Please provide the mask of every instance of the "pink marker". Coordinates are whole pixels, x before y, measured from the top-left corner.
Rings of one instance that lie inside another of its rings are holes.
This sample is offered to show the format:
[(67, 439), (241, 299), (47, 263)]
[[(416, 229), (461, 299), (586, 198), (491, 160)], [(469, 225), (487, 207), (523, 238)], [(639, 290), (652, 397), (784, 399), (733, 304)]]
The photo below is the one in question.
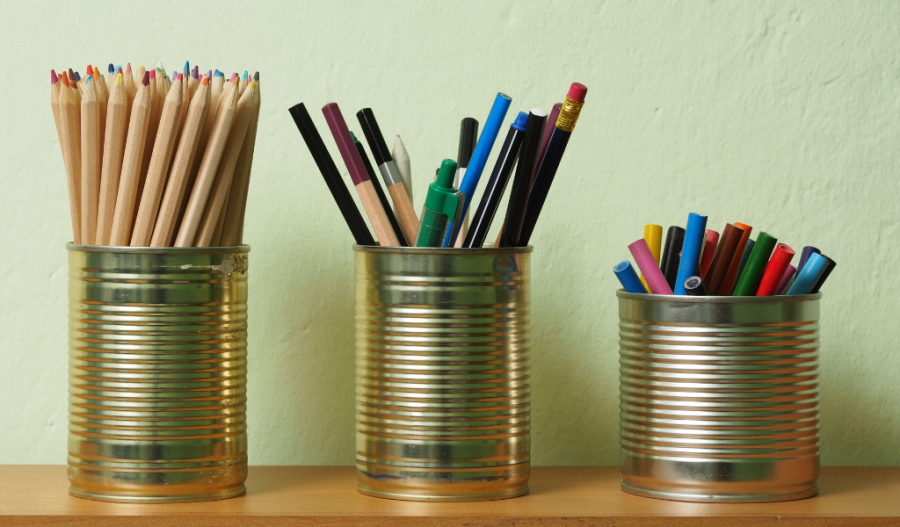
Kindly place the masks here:
[(778, 285), (776, 289), (776, 294), (782, 295), (785, 294), (790, 282), (794, 275), (796, 271), (795, 266), (789, 264), (780, 280)]
[(700, 264), (700, 277), (705, 280), (707, 272), (712, 262), (719, 238), (719, 233), (713, 230), (707, 229), (705, 241), (701, 255)]
[(628, 246), (649, 287), (651, 293), (658, 294), (672, 295), (673, 292), (656, 262), (645, 239), (641, 238)]

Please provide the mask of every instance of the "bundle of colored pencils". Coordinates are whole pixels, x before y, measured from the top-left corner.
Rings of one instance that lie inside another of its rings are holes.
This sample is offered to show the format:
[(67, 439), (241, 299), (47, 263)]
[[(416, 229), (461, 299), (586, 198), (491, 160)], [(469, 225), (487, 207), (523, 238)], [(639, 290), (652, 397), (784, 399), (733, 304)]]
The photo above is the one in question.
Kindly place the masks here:
[(88, 66), (84, 78), (70, 68), (59, 75), (51, 69), (51, 103), (66, 171), (75, 244), (87, 245), (147, 247), (187, 247), (234, 246), (242, 244), (244, 219), (259, 114), (260, 96), (258, 72), (251, 78), (234, 74), (228, 82), (219, 70), (201, 75), (186, 62), (183, 71), (168, 76), (159, 62), (156, 68), (146, 72), (142, 65), (134, 76), (130, 63), (124, 68), (109, 65), (107, 78), (94, 66)]
[(718, 232), (706, 229), (707, 216), (690, 213), (686, 228), (675, 226), (669, 228), (664, 250), (660, 259), (662, 244), (662, 227), (658, 225), (646, 225), (644, 237), (628, 246), (642, 274), (640, 279), (629, 261), (622, 261), (614, 267), (614, 272), (626, 292), (675, 295), (712, 296), (759, 296), (816, 294), (837, 264), (813, 246), (804, 247), (796, 267), (790, 263), (795, 255), (794, 249), (761, 231), (755, 240), (750, 238), (752, 227), (742, 223), (727, 224), (720, 237)]
[[(322, 110), (380, 246), (482, 248), (514, 167), (516, 168), (507, 212), (495, 247), (527, 247), (571, 134), (583, 107), (587, 88), (579, 83), (573, 83), (564, 102), (554, 106), (550, 115), (539, 109), (519, 113), (510, 126), (469, 228), (466, 218), (475, 191), (512, 99), (498, 92), (477, 142), (478, 122), (472, 118), (463, 118), (457, 160), (446, 159), (441, 163), (436, 179), (430, 184), (421, 215), (417, 217), (413, 204), (412, 185), (409, 157), (399, 135), (395, 137), (393, 150), (389, 150), (371, 108), (360, 109), (356, 116), (393, 203), (389, 202), (363, 146), (349, 129), (336, 102), (326, 105)], [(376, 241), (355, 204), (305, 106), (302, 102), (289, 110), (357, 243), (361, 245), (375, 245)]]

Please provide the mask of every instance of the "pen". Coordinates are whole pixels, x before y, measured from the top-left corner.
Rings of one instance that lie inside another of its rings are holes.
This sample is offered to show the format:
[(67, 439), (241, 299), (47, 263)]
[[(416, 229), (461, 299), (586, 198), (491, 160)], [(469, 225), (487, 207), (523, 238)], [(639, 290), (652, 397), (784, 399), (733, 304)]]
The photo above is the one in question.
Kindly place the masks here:
[(529, 116), (521, 111), (510, 127), (484, 191), (475, 214), (474, 214), (469, 232), (465, 236), (462, 246), (466, 248), (482, 248), (513, 168), (520, 153), (525, 133), (526, 123)]
[(441, 247), (444, 239), (451, 224), (458, 226), (461, 217), (464, 198), (461, 192), (453, 188), (452, 184), (458, 164), (449, 159), (445, 159), (442, 163), (435, 181), (429, 185), (422, 214), (418, 238), (416, 242), (416, 247)]
[[(464, 200), (461, 217), (465, 216), (490, 152), (495, 141), (512, 99), (503, 93), (498, 93), (496, 97), (475, 148), (465, 175), (458, 189), (464, 194)], [(451, 233), (458, 232), (458, 228), (452, 224), (448, 229), (447, 235), (442, 246), (447, 247), (454, 243), (456, 239), (450, 240)]]
[(527, 204), (528, 196), (532, 175), (536, 169), (536, 157), (546, 120), (546, 115), (542, 110), (532, 109), (527, 117), (523, 142), (519, 161), (514, 178), (503, 226), (499, 246), (504, 247), (514, 247), (518, 245)]
[[(461, 125), (459, 145), (457, 160), (458, 168), (453, 184), (454, 188), (459, 188), (464, 177), (477, 142), (478, 128), (478, 122), (475, 118), (467, 117), (462, 120)], [(462, 218), (463, 223), (460, 229), (460, 233), (455, 243), (455, 247), (462, 247), (463, 238), (468, 234), (468, 229), (469, 225), (468, 214)]]
[(677, 276), (679, 263), (684, 240), (685, 230), (679, 226), (671, 226), (668, 230), (666, 242), (660, 265), (660, 268), (670, 288), (674, 288)]

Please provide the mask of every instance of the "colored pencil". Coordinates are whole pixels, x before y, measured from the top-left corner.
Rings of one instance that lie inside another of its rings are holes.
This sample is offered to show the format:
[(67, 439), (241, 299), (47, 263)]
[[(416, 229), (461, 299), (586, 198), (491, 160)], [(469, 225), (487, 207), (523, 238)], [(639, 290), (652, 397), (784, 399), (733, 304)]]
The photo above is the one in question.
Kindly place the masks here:
[(101, 132), (99, 102), (97, 96), (97, 82), (93, 77), (89, 77), (86, 82), (81, 105), (81, 227), (82, 244), (94, 245), (97, 231), (97, 211), (99, 203), (99, 196), (101, 165), (101, 151), (100, 138)]
[(73, 232), (73, 241), (77, 244), (82, 244), (81, 213), (81, 187), (80, 132), (80, 106), (76, 95), (77, 89), (70, 85), (67, 80), (65, 86), (60, 89), (59, 105), (60, 119), (60, 129), (62, 133), (63, 157), (67, 175), (68, 192)]
[[(384, 209), (396, 237), (397, 237), (401, 247), (409, 247), (410, 245), (405, 233), (400, 222), (391, 206), (390, 202), (385, 194), (364, 147), (351, 130), (351, 136), (375, 190), (378, 197), (379, 201)], [(403, 191), (405, 194), (405, 187)]]
[(108, 103), (103, 156), (100, 183), (100, 190), (95, 243), (99, 245), (109, 245), (115, 207), (122, 167), (128, 123), (127, 92), (122, 74), (118, 74)]
[(256, 104), (251, 118), (251, 122), (238, 158), (226, 212), (227, 214), (223, 228), (221, 246), (236, 246), (242, 244), (244, 220), (249, 192), (249, 185), (258, 126), (261, 98), (261, 91), (258, 71), (254, 75)]
[(149, 85), (149, 71), (142, 78), (142, 84), (135, 97), (131, 113), (126, 140), (122, 166), (109, 244), (115, 246), (127, 246), (130, 240), (144, 151), (146, 146), (149, 123), (151, 112), (151, 104)]

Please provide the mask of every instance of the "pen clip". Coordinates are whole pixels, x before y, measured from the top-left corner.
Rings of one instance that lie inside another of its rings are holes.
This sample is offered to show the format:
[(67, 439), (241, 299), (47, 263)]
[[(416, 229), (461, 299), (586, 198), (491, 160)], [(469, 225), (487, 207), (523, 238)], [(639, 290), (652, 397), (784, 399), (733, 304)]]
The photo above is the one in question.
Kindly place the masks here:
[(462, 216), (462, 211), (464, 207), (465, 199), (465, 194), (461, 191), (457, 190), (446, 195), (444, 206), (444, 212), (449, 218), (453, 218), (453, 229), (450, 240), (455, 241), (460, 231)]

